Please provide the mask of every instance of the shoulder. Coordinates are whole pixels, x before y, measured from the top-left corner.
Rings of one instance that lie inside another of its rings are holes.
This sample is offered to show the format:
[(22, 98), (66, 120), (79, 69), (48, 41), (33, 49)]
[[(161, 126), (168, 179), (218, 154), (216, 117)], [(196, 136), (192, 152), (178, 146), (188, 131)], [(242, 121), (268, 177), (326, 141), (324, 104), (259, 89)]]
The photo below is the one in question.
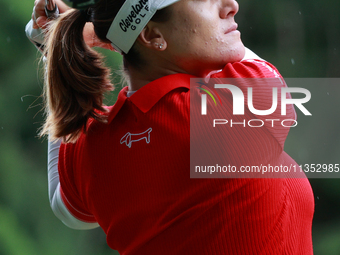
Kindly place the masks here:
[(231, 63), (227, 64), (222, 71), (211, 76), (211, 78), (283, 78), (279, 72), (274, 65), (266, 61), (257, 59), (246, 59), (248, 60), (243, 60), (239, 62)]
[(282, 76), (274, 65), (266, 61), (258, 56), (250, 50), (246, 48), (246, 52), (244, 57), (241, 61), (232, 63), (228, 63), (221, 71), (216, 73), (211, 76), (211, 78), (282, 78)]

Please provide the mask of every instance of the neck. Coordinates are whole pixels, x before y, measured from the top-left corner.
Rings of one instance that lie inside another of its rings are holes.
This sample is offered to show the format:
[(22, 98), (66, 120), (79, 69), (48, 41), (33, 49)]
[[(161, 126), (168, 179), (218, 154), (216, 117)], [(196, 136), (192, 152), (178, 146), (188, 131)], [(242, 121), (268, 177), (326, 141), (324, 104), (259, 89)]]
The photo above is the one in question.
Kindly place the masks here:
[[(145, 62), (139, 67), (127, 66), (129, 79), (129, 91), (135, 91), (139, 89), (149, 83), (155, 80), (168, 75), (179, 73), (185, 73), (193, 75), (199, 77), (205, 77), (215, 69), (210, 70), (206, 69), (197, 70), (196, 66), (190, 69), (185, 63), (180, 65), (178, 63), (180, 62), (175, 59), (167, 54), (156, 52), (151, 52), (147, 51), (146, 54), (143, 54), (142, 58)], [(205, 65), (203, 62), (201, 66)]]
[(168, 75), (179, 73), (184, 73), (184, 71), (179, 69), (175, 67), (169, 68), (165, 68), (163, 67), (167, 65), (163, 65), (160, 63), (153, 63), (155, 64), (145, 65), (141, 68), (137, 68), (131, 67), (128, 68), (129, 82), (129, 90), (131, 91), (135, 91), (139, 89), (149, 83), (155, 80)]

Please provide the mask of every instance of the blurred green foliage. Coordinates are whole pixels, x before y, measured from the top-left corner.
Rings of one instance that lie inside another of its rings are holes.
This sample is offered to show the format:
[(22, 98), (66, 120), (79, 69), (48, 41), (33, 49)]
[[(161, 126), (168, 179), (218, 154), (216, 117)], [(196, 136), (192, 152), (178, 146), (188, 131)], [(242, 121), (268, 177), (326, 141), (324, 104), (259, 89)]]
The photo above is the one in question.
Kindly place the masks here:
[[(34, 47), (25, 37), (24, 28), (31, 16), (33, 1), (21, 1), (1, 0), (0, 5), (1, 14), (0, 19), (0, 154), (0, 255), (59, 254), (117, 254), (107, 247), (104, 233), (99, 229), (88, 231), (78, 231), (69, 229), (56, 219), (49, 207), (47, 192), (46, 159), (46, 141), (37, 138), (37, 131), (42, 122), (41, 97), (42, 81), (38, 63), (39, 54)], [(283, 0), (279, 1), (267, 0), (239, 0), (240, 12), (236, 17), (244, 43), (262, 57), (277, 66), (284, 77), (339, 77), (340, 23), (338, 12), (340, 8), (340, 2), (329, 0)], [(318, 118), (299, 116), (299, 126), (291, 130), (286, 143), (286, 150), (298, 163), (340, 163), (340, 137), (338, 133), (340, 126), (338, 115), (339, 104), (334, 106), (333, 114), (326, 114), (326, 110), (330, 109), (327, 97), (323, 88), (317, 88), (312, 93), (312, 101), (307, 105), (311, 112), (323, 117), (322, 121)], [(313, 228), (313, 235), (315, 254), (324, 254), (333, 255), (340, 254), (340, 179), (312, 179), (311, 183), (314, 191), (316, 206)], [(106, 56), (107, 64), (115, 70), (119, 69), (121, 58), (117, 53), (103, 51)], [(328, 92), (334, 102), (340, 90), (335, 88)], [(114, 103), (117, 91), (109, 97), (108, 102)]]

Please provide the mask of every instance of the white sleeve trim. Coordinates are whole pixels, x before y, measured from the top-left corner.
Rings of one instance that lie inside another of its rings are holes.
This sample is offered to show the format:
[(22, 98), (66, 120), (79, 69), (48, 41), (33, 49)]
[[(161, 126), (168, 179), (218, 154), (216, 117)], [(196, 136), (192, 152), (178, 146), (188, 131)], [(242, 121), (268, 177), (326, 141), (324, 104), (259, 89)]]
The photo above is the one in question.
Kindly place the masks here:
[(35, 45), (38, 50), (42, 52), (44, 47), (43, 45), (44, 39), (44, 34), (41, 28), (35, 29), (33, 27), (33, 20), (31, 19), (27, 24), (25, 28), (26, 35), (31, 42)]
[(44, 34), (42, 30), (43, 29), (37, 28), (39, 29), (34, 29), (33, 26), (33, 20), (31, 19), (27, 24), (25, 28), (26, 35), (30, 40), (40, 44), (42, 44), (44, 40)]
[(61, 196), (59, 179), (58, 168), (58, 162), (59, 150), (61, 141), (53, 142), (49, 140), (48, 143), (48, 183), (49, 199), (52, 210), (56, 216), (58, 218), (67, 226), (74, 229), (84, 230), (99, 227), (99, 223), (91, 223), (82, 221), (74, 217), (68, 210), (63, 201)]

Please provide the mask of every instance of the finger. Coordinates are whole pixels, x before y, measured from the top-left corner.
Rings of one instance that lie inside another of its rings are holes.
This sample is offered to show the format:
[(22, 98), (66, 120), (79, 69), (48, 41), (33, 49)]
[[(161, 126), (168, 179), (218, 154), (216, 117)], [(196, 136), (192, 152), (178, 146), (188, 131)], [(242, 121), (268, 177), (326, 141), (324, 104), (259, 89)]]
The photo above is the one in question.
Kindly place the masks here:
[(40, 9), (44, 10), (45, 4), (45, 0), (37, 0), (39, 1), (35, 1), (35, 6), (39, 9)]
[(41, 17), (37, 18), (36, 22), (38, 27), (45, 29), (47, 25), (48, 21), (47, 17), (43, 16), (39, 16)]
[(36, 19), (41, 16), (46, 16), (45, 11), (45, 4), (44, 4), (45, 2), (41, 0), (37, 1), (35, 1), (35, 4), (33, 9), (33, 13)]
[(32, 28), (34, 29), (38, 29), (39, 27), (36, 22), (36, 20), (33, 13), (32, 14), (33, 25)]

